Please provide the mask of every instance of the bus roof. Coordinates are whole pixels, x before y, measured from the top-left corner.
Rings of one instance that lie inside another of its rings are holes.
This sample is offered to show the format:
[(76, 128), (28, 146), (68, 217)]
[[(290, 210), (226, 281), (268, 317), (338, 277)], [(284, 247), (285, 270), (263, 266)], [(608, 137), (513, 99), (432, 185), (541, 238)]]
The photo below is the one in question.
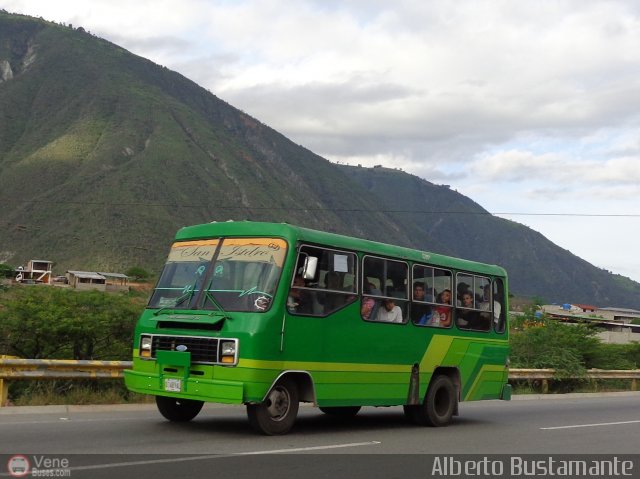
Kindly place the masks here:
[(276, 223), (245, 221), (211, 222), (210, 223), (184, 227), (177, 232), (175, 239), (179, 241), (224, 236), (259, 237), (281, 237), (293, 244), (298, 241), (306, 242), (348, 249), (370, 254), (392, 257), (439, 266), (493, 275), (506, 277), (506, 272), (502, 267), (429, 252), (372, 241), (364, 239), (315, 230), (285, 223)]

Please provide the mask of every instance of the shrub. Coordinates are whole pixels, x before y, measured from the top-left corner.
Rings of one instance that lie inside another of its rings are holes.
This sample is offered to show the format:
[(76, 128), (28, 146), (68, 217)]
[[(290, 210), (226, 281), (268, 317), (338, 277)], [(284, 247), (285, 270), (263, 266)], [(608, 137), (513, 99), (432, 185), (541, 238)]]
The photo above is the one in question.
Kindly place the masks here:
[(132, 338), (136, 321), (143, 307), (140, 299), (131, 299), (127, 294), (116, 294), (97, 291), (77, 291), (60, 288), (39, 286), (12, 288), (10, 292), (0, 297), (0, 335), (4, 342), (3, 354), (35, 359), (81, 359), (126, 360), (131, 358)]
[(16, 275), (15, 274), (14, 268), (9, 265), (2, 263), (0, 263), (0, 278), (12, 278)]
[(593, 366), (598, 355), (600, 341), (596, 336), (597, 330), (588, 326), (579, 324), (563, 324), (557, 321), (542, 318), (531, 322), (529, 326), (519, 331), (513, 331), (511, 338), (511, 365), (516, 368), (554, 368), (558, 378), (577, 377), (583, 376), (588, 368)]

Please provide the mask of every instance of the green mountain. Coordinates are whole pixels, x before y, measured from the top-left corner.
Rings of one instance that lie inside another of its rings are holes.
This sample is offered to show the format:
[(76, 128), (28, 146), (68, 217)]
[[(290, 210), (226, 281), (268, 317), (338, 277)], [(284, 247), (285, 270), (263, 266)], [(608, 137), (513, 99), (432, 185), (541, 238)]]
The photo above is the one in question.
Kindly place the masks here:
[(383, 168), (356, 168), (331, 163), (226, 103), (184, 77), (84, 31), (29, 17), (0, 12), (0, 202), (0, 262), (19, 265), (33, 258), (55, 261), (56, 272), (74, 269), (121, 271), (135, 265), (158, 271), (177, 227), (203, 222), (247, 219), (280, 221), (499, 264), (509, 269), (513, 291), (525, 295), (538, 295), (549, 301), (586, 302), (640, 308), (640, 284), (596, 268), (546, 240), (543, 236), (519, 224), (493, 217), (467, 197), (404, 172)]

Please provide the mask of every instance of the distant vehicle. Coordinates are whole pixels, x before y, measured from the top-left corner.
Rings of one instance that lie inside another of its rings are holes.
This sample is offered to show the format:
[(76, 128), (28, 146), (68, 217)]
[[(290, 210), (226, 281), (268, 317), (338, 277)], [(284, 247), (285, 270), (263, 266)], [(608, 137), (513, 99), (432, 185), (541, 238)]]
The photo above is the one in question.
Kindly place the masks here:
[(68, 280), (65, 275), (64, 277), (63, 275), (61, 276), (57, 276), (53, 278), (53, 282), (57, 283), (61, 283), (68, 284)]

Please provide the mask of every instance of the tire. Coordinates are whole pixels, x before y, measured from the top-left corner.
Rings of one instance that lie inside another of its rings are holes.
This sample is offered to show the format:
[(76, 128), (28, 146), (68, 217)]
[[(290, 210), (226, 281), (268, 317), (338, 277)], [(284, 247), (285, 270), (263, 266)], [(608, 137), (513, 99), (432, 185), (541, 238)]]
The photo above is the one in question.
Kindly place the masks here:
[(413, 422), (422, 426), (440, 427), (447, 426), (451, 421), (453, 415), (457, 408), (457, 395), (455, 386), (449, 376), (443, 375), (438, 375), (431, 380), (423, 405), (408, 405), (404, 406), (405, 415)]
[(192, 400), (188, 399), (183, 399), (161, 396), (155, 396), (156, 404), (160, 413), (168, 420), (174, 422), (187, 422), (195, 418), (202, 408), (204, 403), (203, 401)]
[(318, 407), (322, 412), (328, 415), (339, 417), (353, 417), (357, 415), (361, 408), (360, 406), (344, 406), (342, 407)]
[(278, 381), (269, 392), (264, 402), (259, 404), (247, 404), (247, 413), (250, 424), (256, 431), (265, 435), (279, 435), (286, 434), (293, 426), (297, 416), (299, 405), (299, 397), (296, 383), (290, 378), (285, 377)]

